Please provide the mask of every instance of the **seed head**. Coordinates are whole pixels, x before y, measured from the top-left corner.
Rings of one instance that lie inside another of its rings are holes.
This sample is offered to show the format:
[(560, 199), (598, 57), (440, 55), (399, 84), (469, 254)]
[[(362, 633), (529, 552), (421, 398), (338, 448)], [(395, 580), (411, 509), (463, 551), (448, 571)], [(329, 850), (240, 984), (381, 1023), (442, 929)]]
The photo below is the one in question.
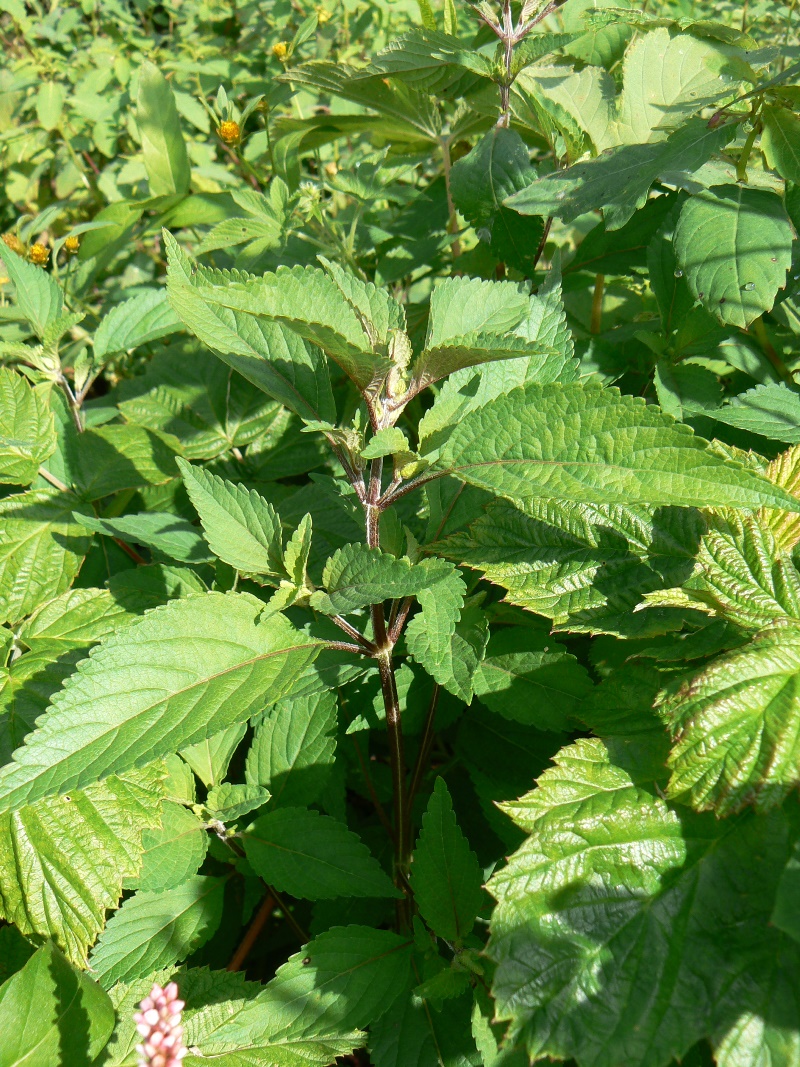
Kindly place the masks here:
[(77, 253), (80, 247), (80, 238), (77, 236), (69, 236), (65, 239), (64, 246), (67, 252), (72, 254)]
[(238, 142), (240, 137), (241, 130), (239, 125), (236, 121), (230, 120), (225, 120), (220, 123), (217, 131), (220, 138), (223, 142), (230, 145)]
[(31, 247), (28, 253), (29, 260), (36, 265), (43, 266), (47, 264), (50, 254), (49, 249), (41, 243), (35, 242)]
[(12, 251), (21, 256), (26, 256), (26, 248), (24, 244), (16, 234), (10, 232), (2, 235), (2, 239), (6, 246)]
[(140, 1011), (134, 1014), (134, 1021), (143, 1040), (136, 1050), (139, 1056), (139, 1067), (180, 1067), (180, 1062), (188, 1051), (184, 1045), (181, 1018), (184, 1002), (178, 998), (178, 988), (176, 982), (170, 982), (163, 988), (154, 983), (150, 993), (140, 1002)]
[(272, 53), (275, 58), (282, 62), (286, 59), (288, 52), (288, 46), (285, 42), (279, 41), (272, 46)]

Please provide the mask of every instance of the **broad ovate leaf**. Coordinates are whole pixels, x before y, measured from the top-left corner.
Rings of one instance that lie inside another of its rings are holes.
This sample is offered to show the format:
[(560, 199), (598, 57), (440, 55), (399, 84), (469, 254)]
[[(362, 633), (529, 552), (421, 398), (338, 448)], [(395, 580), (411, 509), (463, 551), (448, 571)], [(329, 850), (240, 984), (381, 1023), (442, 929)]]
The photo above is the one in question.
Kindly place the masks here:
[(663, 703), (662, 710), (675, 740), (669, 763), (672, 773), (669, 788), (670, 795), (689, 802), (700, 811), (711, 810), (722, 816), (734, 813), (751, 804), (760, 812), (778, 806), (800, 781), (800, 626), (788, 624), (764, 631), (745, 646), (715, 660), (698, 675), (689, 680)]
[(710, 187), (689, 198), (683, 206), (675, 229), (674, 244), (678, 262), (693, 295), (723, 324), (745, 328), (755, 319), (772, 308), (778, 291), (784, 286), (791, 260), (793, 236), (792, 226), (782, 201), (774, 192), (740, 184)]
[(0, 367), (0, 483), (23, 485), (29, 485), (36, 478), (39, 467), (55, 450), (56, 440), (53, 416), (48, 407), (46, 393), (40, 388), (35, 388), (21, 375), (5, 367)]
[(143, 836), (153, 832), (162, 819), (162, 769), (156, 764), (120, 777), (115, 776), (67, 795), (44, 798), (15, 812), (0, 816), (0, 912), (25, 935), (52, 939), (75, 964), (84, 964), (89, 946), (103, 928), (107, 909), (117, 908), (125, 879), (138, 873), (143, 853)]

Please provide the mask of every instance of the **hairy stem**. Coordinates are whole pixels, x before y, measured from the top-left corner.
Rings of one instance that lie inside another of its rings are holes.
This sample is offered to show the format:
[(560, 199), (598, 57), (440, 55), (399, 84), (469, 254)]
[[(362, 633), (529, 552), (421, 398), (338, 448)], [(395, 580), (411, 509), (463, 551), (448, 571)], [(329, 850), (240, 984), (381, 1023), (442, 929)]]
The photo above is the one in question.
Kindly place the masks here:
[[(396, 883), (400, 889), (405, 885), (404, 874), (408, 859), (405, 764), (401, 714), (393, 664), (393, 647), (387, 634), (384, 604), (371, 605), (372, 629), (384, 706), (389, 745), (394, 807), (395, 841), (394, 863)], [(367, 543), (370, 548), (380, 549), (380, 526), (383, 459), (372, 460), (366, 506), (366, 527)], [(404, 900), (398, 910), (398, 923), (401, 927), (407, 924), (407, 911)]]

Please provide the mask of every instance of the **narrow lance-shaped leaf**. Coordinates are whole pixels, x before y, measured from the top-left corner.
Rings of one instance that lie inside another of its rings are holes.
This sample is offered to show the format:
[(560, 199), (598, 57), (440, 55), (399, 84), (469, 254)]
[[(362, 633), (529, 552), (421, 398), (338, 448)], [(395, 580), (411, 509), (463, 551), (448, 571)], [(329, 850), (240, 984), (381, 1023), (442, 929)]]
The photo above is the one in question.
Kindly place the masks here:
[(185, 194), (189, 191), (190, 175), (189, 160), (172, 89), (157, 67), (149, 62), (145, 62), (140, 69), (136, 119), (141, 137), (145, 167), (147, 172), (151, 195), (155, 196)]
[(390, 931), (352, 925), (335, 927), (315, 938), (283, 965), (258, 998), (251, 1001), (217, 1030), (206, 1051), (211, 1052), (222, 1047), (236, 1048), (253, 1043), (253, 1037), (284, 1035), (298, 1037), (337, 1033), (367, 1026), (384, 1013), (407, 987), (413, 946), (411, 941)]
[(800, 502), (756, 473), (717, 454), (688, 428), (640, 400), (594, 384), (577, 383), (544, 385), (532, 383), (467, 414), (441, 448), (436, 463), (438, 470), (501, 495), (519, 506), (543, 496), (580, 502), (698, 506), (771, 507), (800, 512)]
[(412, 859), (410, 878), (416, 902), (423, 917), (437, 935), (450, 941), (461, 941), (471, 930), (483, 899), (482, 883), (483, 879), (479, 864), (456, 820), (450, 795), (444, 780), (438, 777), (423, 820), (422, 827)]
[(210, 593), (168, 603), (105, 641), (83, 662), (9, 765), (0, 772), (0, 811), (7, 811), (44, 796), (59, 793), (129, 769), (203, 739), (231, 724), (244, 721), (262, 704), (288, 694), (322, 647), (320, 642), (299, 633), (279, 614), (259, 622), (264, 604), (248, 595)]
[(215, 554), (243, 574), (278, 578), (284, 573), (281, 525), (280, 519), (272, 506), (255, 491), (230, 482), (200, 467), (194, 467), (182, 460), (177, 461), (189, 496), (199, 515), (207, 541)]
[(243, 840), (248, 859), (259, 875), (269, 884), (296, 897), (306, 899), (321, 899), (344, 896), (361, 897), (382, 897), (398, 895), (390, 879), (360, 839), (341, 822), (310, 809), (287, 807), (263, 814), (248, 830)]
[(196, 269), (172, 235), (164, 231), (164, 242), (167, 253), (167, 291), (171, 306), (189, 330), (225, 362), (258, 388), (305, 419), (335, 422), (336, 412), (325, 357), (315, 346), (309, 344), (287, 327), (252, 314), (238, 312), (216, 305), (200, 292)]
[(196, 875), (176, 887), (162, 892), (140, 891), (130, 897), (112, 917), (94, 948), (89, 961), (91, 970), (104, 988), (109, 988), (119, 981), (130, 981), (150, 974), (155, 970), (181, 961), (213, 935), (222, 917), (224, 889), (227, 879)]

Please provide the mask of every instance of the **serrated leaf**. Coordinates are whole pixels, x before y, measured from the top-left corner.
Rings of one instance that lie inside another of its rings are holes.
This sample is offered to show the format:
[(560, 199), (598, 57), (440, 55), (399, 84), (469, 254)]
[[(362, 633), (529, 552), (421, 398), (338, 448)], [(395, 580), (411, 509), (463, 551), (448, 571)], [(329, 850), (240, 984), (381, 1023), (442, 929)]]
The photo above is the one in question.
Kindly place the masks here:
[(13, 623), (32, 613), (43, 601), (58, 595), (69, 588), (89, 548), (90, 540), (83, 527), (74, 522), (73, 513), (81, 505), (72, 494), (46, 489), (11, 495), (0, 500), (0, 618)]
[(503, 629), (491, 638), (485, 657), (477, 669), (474, 680), (475, 695), (491, 710), (507, 718), (543, 729), (560, 731), (567, 728), (569, 717), (575, 715), (582, 701), (591, 690), (592, 684), (587, 672), (565, 648), (546, 634), (520, 627)]
[(222, 917), (224, 892), (227, 878), (194, 876), (176, 887), (162, 892), (139, 891), (129, 898), (112, 917), (95, 945), (89, 960), (90, 971), (106, 990), (119, 981), (129, 981), (148, 975), (155, 970), (183, 960), (211, 937), (218, 927)]
[(19, 641), (33, 652), (49, 651), (54, 652), (65, 651), (75, 648), (87, 648), (112, 633), (131, 620), (131, 616), (115, 599), (108, 590), (88, 588), (70, 590), (60, 596), (41, 605), (33, 615), (27, 619), (18, 632)]
[(336, 422), (336, 412), (325, 357), (316, 347), (306, 342), (288, 327), (257, 316), (225, 308), (208, 299), (205, 291), (200, 290), (196, 269), (171, 235), (165, 232), (164, 239), (168, 254), (167, 293), (172, 307), (190, 331), (231, 367), (262, 391), (305, 419)]
[(744, 328), (764, 312), (771, 310), (778, 290), (784, 286), (787, 271), (791, 265), (793, 235), (792, 226), (781, 200), (775, 193), (742, 185), (717, 185), (689, 197), (682, 207), (675, 230), (674, 243), (677, 259), (692, 293), (720, 322)]
[(310, 601), (312, 608), (326, 614), (348, 613), (364, 605), (380, 603), (385, 599), (419, 595), (430, 586), (440, 582), (450, 571), (449, 565), (433, 560), (414, 565), (407, 557), (397, 558), (385, 552), (357, 543), (343, 546), (331, 556), (325, 566), (322, 580), (325, 591), (319, 590), (312, 594)]
[[(440, 1011), (429, 1002), (405, 992), (378, 1021), (370, 1027), (369, 1042), (370, 1061), (377, 1067), (404, 1067), (408, 1064), (423, 1067), (465, 1067), (478, 1062), (469, 1024), (470, 996), (464, 996), (449, 1000)], [(468, 981), (466, 974), (462, 972), (462, 977)]]
[[(642, 401), (599, 386), (575, 382), (563, 385), (541, 385), (532, 383), (464, 416), (441, 449), (435, 466), (444, 473), (497, 493), (519, 506), (543, 496), (589, 503), (647, 503), (656, 505), (774, 507), (798, 512), (800, 503), (752, 471), (718, 456), (684, 424), (677, 424), (654, 407), (646, 407)], [(503, 434), (503, 455), (498, 457), (495, 441)]]
[(558, 627), (593, 632), (617, 632), (647, 592), (680, 583), (690, 576), (704, 524), (697, 513), (685, 509), (661, 508), (653, 515), (645, 509), (613, 505), (592, 506), (543, 499), (526, 505), (524, 512), (500, 502), (488, 506), (467, 532), (453, 535), (438, 547), (441, 553), (483, 573), (488, 580), (508, 590), (505, 600), (552, 619)]
[(485, 650), (488, 634), (485, 616), (478, 605), (465, 606), (466, 585), (456, 569), (451, 569), (437, 585), (418, 594), (418, 599), (422, 609), (409, 623), (405, 632), (406, 646), (411, 656), (444, 688), (466, 702), (472, 701), (473, 677)]
[(199, 531), (187, 520), (168, 512), (142, 512), (111, 519), (107, 519), (76, 515), (76, 520), (87, 529), (127, 542), (153, 549), (173, 559), (194, 564), (213, 562), (215, 557), (211, 555)]
[(46, 393), (34, 388), (20, 375), (6, 367), (0, 367), (0, 483), (9, 484), (28, 485), (36, 479), (39, 466), (55, 451), (56, 439), (53, 416), (48, 407)]
[[(546, 66), (536, 65), (525, 72), (520, 89), (539, 103), (540, 108), (557, 121), (566, 116), (588, 135), (598, 152), (619, 143), (615, 125), (615, 86), (613, 78), (599, 66), (588, 66), (579, 71), (563, 66)], [(564, 43), (569, 43), (569, 35), (561, 35), (567, 38)], [(528, 38), (532, 45), (537, 38)], [(515, 50), (515, 60), (520, 49)]]
[(135, 425), (110, 424), (87, 430), (79, 435), (76, 442), (77, 462), (77, 486), (83, 499), (95, 501), (124, 489), (139, 489), (155, 485), (162, 485), (177, 477), (176, 456), (180, 454), (180, 443), (174, 436)]
[(783, 383), (770, 383), (758, 386), (736, 397), (729, 403), (704, 413), (717, 421), (788, 444), (800, 443), (800, 395)]
[(63, 306), (63, 294), (57, 282), (46, 270), (29, 262), (9, 249), (4, 245), (1, 253), (6, 275), (10, 278), (14, 286), (16, 300), (20, 312), (31, 325), (39, 339), (43, 338), (48, 326), (55, 322), (61, 315)]
[(262, 435), (280, 427), (289, 414), (210, 352), (196, 350), (193, 344), (174, 346), (153, 356), (143, 375), (121, 381), (117, 388), (119, 409), (127, 421), (175, 435), (181, 442), (184, 458), (192, 460), (213, 458), (230, 449), (255, 443)]
[(678, 174), (690, 175), (701, 167), (710, 157), (723, 149), (733, 135), (730, 127), (709, 128), (704, 121), (696, 118), (677, 130), (664, 142), (626, 145), (609, 150), (594, 160), (579, 163), (541, 178), (506, 201), (507, 207), (526, 215), (554, 216), (569, 222), (590, 211), (602, 208), (607, 230), (621, 228), (645, 202), (650, 188), (659, 177), (669, 177), (672, 182)]
[(315, 938), (283, 965), (259, 997), (249, 1002), (228, 1022), (215, 1031), (213, 1042), (208, 1042), (204, 1051), (209, 1055), (220, 1049), (245, 1047), (259, 1037), (313, 1038), (317, 1034), (337, 1034), (370, 1025), (387, 1010), (407, 986), (410, 973), (412, 942), (392, 932), (354, 925), (334, 928)]
[(114, 777), (63, 797), (43, 799), (12, 814), (0, 815), (0, 911), (25, 935), (52, 939), (76, 965), (84, 964), (88, 948), (104, 926), (106, 910), (117, 907), (125, 879), (137, 873), (141, 862), (143, 838), (161, 819), (161, 767), (152, 766), (123, 777)]
[(709, 608), (743, 628), (758, 629), (786, 618), (800, 620), (800, 577), (789, 555), (780, 549), (768, 525), (749, 513), (720, 512), (708, 515), (708, 529), (701, 541), (695, 565), (695, 573), (682, 585), (691, 600)]
[[(348, 374), (362, 391), (371, 391), (385, 378), (391, 368), (388, 357), (374, 353), (371, 340), (365, 329), (363, 316), (359, 315), (333, 279), (323, 269), (311, 267), (279, 267), (277, 271), (260, 276), (236, 275), (230, 278), (219, 272), (197, 271), (189, 287), (185, 269), (180, 282), (181, 265), (176, 244), (172, 239), (169, 245), (173, 284), (170, 299), (177, 312), (194, 332), (205, 321), (192, 313), (186, 319), (183, 314), (196, 305), (197, 298), (211, 308), (203, 313), (214, 316), (214, 308), (282, 323), (304, 340), (317, 345)], [(194, 306), (181, 299), (187, 295), (194, 296)]]
[(279, 615), (258, 622), (264, 604), (246, 595), (209, 593), (169, 602), (103, 642), (81, 666), (57, 697), (13, 762), (0, 771), (0, 810), (8, 811), (42, 797), (81, 787), (100, 777), (120, 773), (209, 736), (231, 724), (244, 722), (262, 702), (286, 696), (322, 647), (317, 640), (304, 636)]
[(69, 964), (53, 945), (45, 945), (32, 956), (21, 970), (12, 976), (0, 989), (0, 1031), (3, 1035), (0, 1057), (0, 1067), (50, 1067), (61, 1058), (65, 1033), (70, 1035), (70, 1063), (77, 1067), (88, 1067), (102, 1050), (114, 1027), (114, 1009), (106, 993), (86, 975)]
[(298, 898), (315, 900), (336, 897), (388, 897), (398, 895), (391, 881), (360, 839), (341, 822), (310, 809), (284, 807), (260, 816), (242, 837), (247, 857), (256, 872), (269, 884)]
[(483, 875), (477, 859), (456, 820), (449, 792), (443, 778), (438, 777), (422, 821), (422, 826), (411, 861), (410, 878), (415, 900), (422, 916), (436, 934), (449, 941), (462, 941), (470, 932), (483, 901)]
[(152, 62), (144, 62), (139, 71), (136, 122), (140, 133), (144, 160), (151, 196), (188, 194), (190, 181), (190, 164), (172, 89), (158, 68)]
[[(409, 652), (432, 677), (450, 693), (467, 703), (472, 700), (475, 674), (484, 656), (489, 635), (488, 621), (481, 603), (464, 602), (453, 630), (449, 633), (452, 613), (461, 601), (462, 591), (454, 577), (436, 590), (419, 598), (424, 610), (411, 621), (406, 631), (406, 644)], [(437, 594), (445, 594), (445, 584), (447, 588), (444, 611), (440, 610)], [(435, 627), (433, 632), (425, 630), (428, 625)], [(434, 609), (434, 597), (438, 602)]]
[(204, 824), (197, 816), (181, 805), (170, 801), (164, 801), (162, 811), (161, 826), (151, 829), (145, 829), (142, 835), (141, 863), (135, 877), (126, 878), (125, 889), (143, 889), (154, 892), (159, 892), (177, 887), (198, 871), (206, 855), (208, 840)]
[(0, 669), (0, 764), (8, 763), (14, 750), (22, 744), (26, 735), (32, 730), (37, 719), (47, 708), (51, 698), (64, 682), (74, 671), (77, 664), (85, 655), (84, 650), (73, 648), (66, 651), (46, 648), (17, 657), (7, 668)]
[(261, 575), (276, 579), (284, 574), (281, 526), (280, 519), (272, 506), (254, 490), (249, 490), (184, 461), (178, 461), (188, 494), (200, 517), (208, 544), (214, 553), (235, 569), (247, 575)]
[(95, 360), (100, 361), (117, 352), (128, 351), (176, 332), (182, 328), (182, 323), (169, 304), (164, 289), (143, 292), (116, 306), (102, 319), (95, 334), (93, 350)]
[(269, 791), (258, 785), (224, 783), (211, 789), (208, 794), (204, 806), (215, 818), (225, 823), (233, 822), (245, 815), (266, 805), (272, 797)]
[[(777, 456), (768, 466), (765, 473), (769, 480), (795, 495), (800, 497), (800, 447), (796, 446)], [(800, 521), (792, 514), (762, 509), (758, 514), (759, 521), (773, 533), (777, 545), (782, 553), (791, 550), (800, 540)]]
[(254, 739), (246, 759), (245, 774), (248, 783), (267, 787), (271, 793), (273, 806), (307, 806), (317, 801), (324, 789), (335, 761), (336, 745), (337, 701), (335, 692), (327, 691), (277, 702), (256, 724)]
[(700, 811), (713, 810), (720, 816), (732, 814), (751, 804), (760, 812), (780, 805), (788, 794), (800, 784), (800, 703), (797, 694), (800, 671), (800, 628), (787, 625), (764, 631), (743, 648), (718, 658), (666, 700), (661, 708), (674, 738), (674, 746), (668, 762), (672, 771), (668, 794), (688, 801)]
[(179, 751), (181, 756), (208, 789), (222, 782), (226, 775), (231, 761), (236, 750), (247, 730), (247, 723), (241, 722), (232, 725), (193, 745), (184, 747)]
[(451, 191), (456, 207), (475, 229), (489, 228), (491, 250), (497, 259), (525, 273), (533, 269), (537, 250), (544, 231), (544, 221), (536, 217), (522, 222), (517, 213), (503, 205), (506, 198), (530, 184), (538, 177), (531, 163), (527, 147), (519, 134), (508, 128), (495, 126), (478, 143), (471, 152), (453, 165), (451, 176)]
[(650, 767), (637, 768), (624, 746), (585, 738), (560, 751), (554, 767), (539, 777), (537, 789), (505, 809), (530, 836), (488, 885), (496, 899), (489, 953), (497, 964), (494, 986), (498, 1019), (511, 1019), (531, 1058), (546, 1056), (590, 1061), (599, 1067), (628, 1062), (651, 1067), (682, 1057), (696, 1041), (742, 1013), (760, 1007), (759, 984), (773, 972), (779, 937), (768, 926), (773, 888), (785, 861), (788, 837), (782, 816), (747, 819), (731, 834), (729, 824), (689, 814), (681, 821), (654, 792)]

